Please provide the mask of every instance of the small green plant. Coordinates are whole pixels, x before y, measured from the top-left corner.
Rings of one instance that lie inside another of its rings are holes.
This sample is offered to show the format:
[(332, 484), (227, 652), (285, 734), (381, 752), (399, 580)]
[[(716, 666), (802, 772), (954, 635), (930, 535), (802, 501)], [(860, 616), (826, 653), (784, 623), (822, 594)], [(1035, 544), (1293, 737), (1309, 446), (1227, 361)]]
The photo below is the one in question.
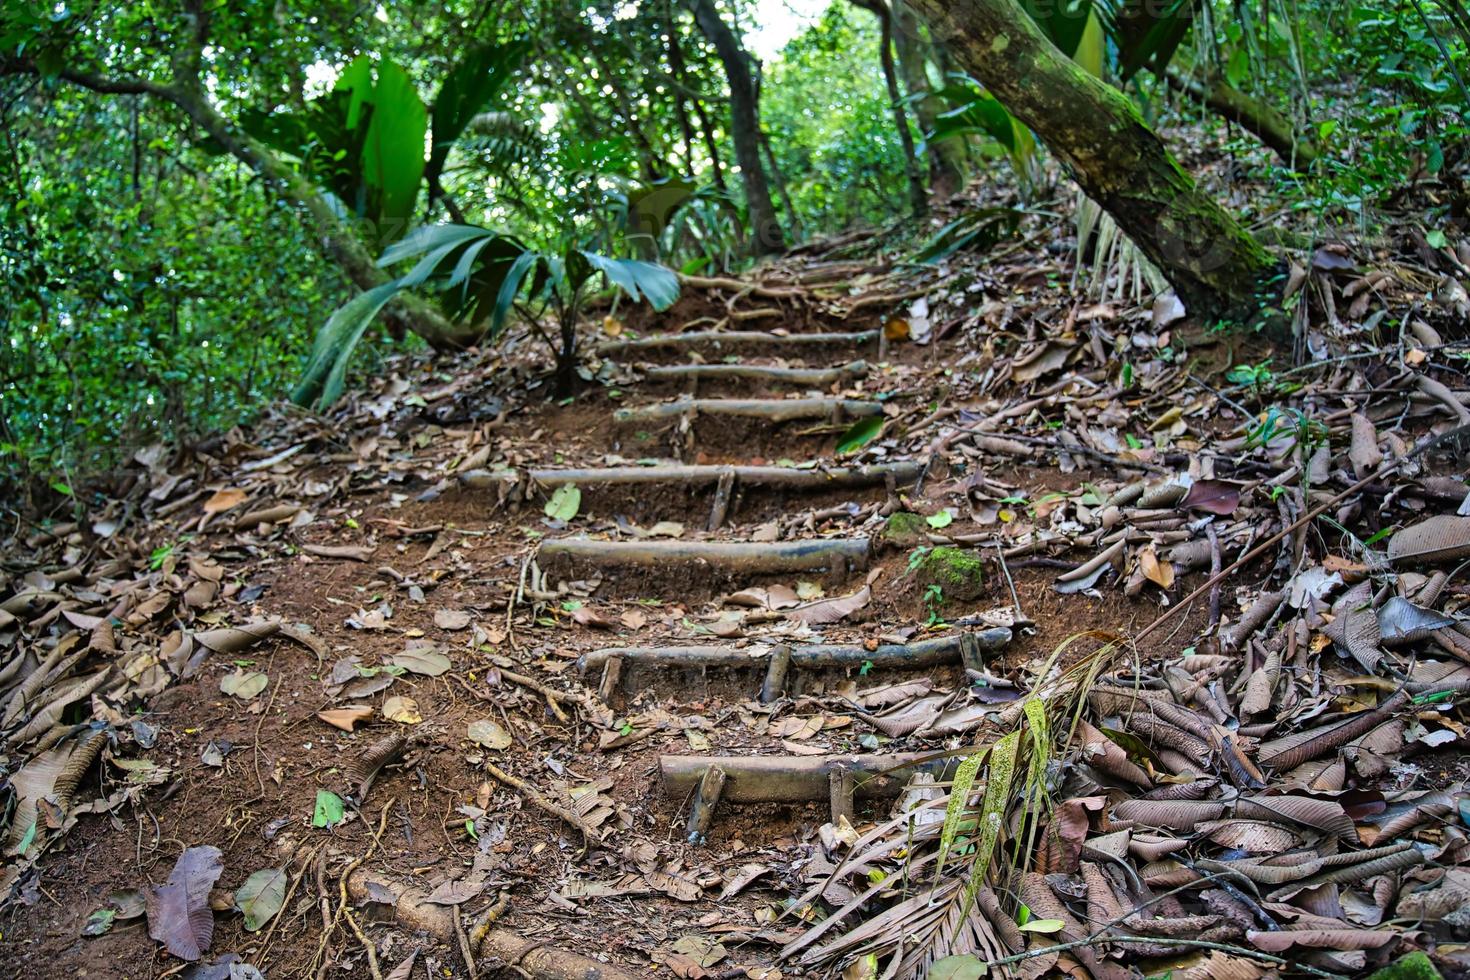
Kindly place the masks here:
[(927, 626), (931, 627), (943, 621), (940, 612), (944, 599), (942, 588), (939, 584), (931, 584), (924, 590), (923, 601), (928, 613)]
[(1258, 393), (1270, 385), (1274, 377), (1270, 367), (1270, 359), (1252, 365), (1248, 364), (1236, 365), (1229, 370), (1226, 375), (1227, 380), (1239, 386), (1252, 388)]

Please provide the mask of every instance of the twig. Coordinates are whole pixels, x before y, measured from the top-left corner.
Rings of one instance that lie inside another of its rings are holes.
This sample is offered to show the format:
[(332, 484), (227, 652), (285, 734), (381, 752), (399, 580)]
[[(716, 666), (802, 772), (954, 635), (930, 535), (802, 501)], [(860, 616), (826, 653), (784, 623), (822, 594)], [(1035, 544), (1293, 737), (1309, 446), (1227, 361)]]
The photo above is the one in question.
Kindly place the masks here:
[(545, 812), (559, 818), (579, 830), (588, 841), (593, 842), (599, 840), (596, 831), (577, 814), (551, 800), (528, 782), (506, 772), (487, 760), (483, 765), (486, 772), (496, 780), (518, 791), (524, 798)]
[(269, 958), (269, 946), (274, 933), (285, 916), (285, 911), (290, 907), (290, 903), (301, 881), (314, 862), (315, 856), (321, 845), (317, 845), (309, 851), (298, 872), (293, 876), (281, 904), (281, 910), (275, 917), (259, 943), (263, 953), (260, 965), (263, 967)]
[(469, 935), (471, 948), (477, 950), (493, 925), (499, 920), (509, 906), (511, 896), (509, 890), (502, 890), (499, 894), (497, 901), (481, 915)]
[[(350, 929), (361, 943), (366, 953), (370, 973), (374, 980), (383, 980), (374, 945), (366, 936), (349, 909), (343, 907), (342, 914)], [(472, 966), (471, 973), (472, 978), (477, 977)]]
[(453, 908), (451, 912), (451, 917), (460, 949), (470, 980), (478, 980), (478, 970), (470, 943), (465, 931), (458, 908)]

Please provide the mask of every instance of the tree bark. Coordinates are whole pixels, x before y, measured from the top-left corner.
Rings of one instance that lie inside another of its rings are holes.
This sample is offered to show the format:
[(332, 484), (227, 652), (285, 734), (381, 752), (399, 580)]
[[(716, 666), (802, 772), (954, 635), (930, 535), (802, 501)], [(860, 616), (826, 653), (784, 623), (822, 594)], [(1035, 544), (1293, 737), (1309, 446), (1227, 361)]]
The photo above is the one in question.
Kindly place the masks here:
[(1303, 170), (1309, 169), (1320, 156), (1319, 150), (1310, 139), (1299, 135), (1290, 121), (1279, 111), (1234, 88), (1218, 77), (1199, 80), (1164, 71), (1161, 76), (1169, 86), (1185, 95), (1203, 102), (1209, 109), (1253, 134), (1290, 166)]
[[(932, 132), (939, 114), (942, 110), (939, 99), (933, 94), (927, 67), (929, 46), (920, 33), (920, 23), (909, 7), (909, 0), (892, 0), (893, 30), (899, 70), (906, 91), (911, 100), (920, 130), (925, 134)], [(965, 178), (964, 146), (957, 140), (929, 141), (926, 135), (926, 154), (928, 161), (930, 192), (937, 199), (943, 202), (963, 188)]]
[(928, 195), (918, 166), (915, 146), (899, 86), (893, 53), (893, 20), (891, 12), (885, 0), (852, 0), (855, 4), (871, 12), (877, 17), (880, 27), (880, 62), (895, 124), (903, 151), (905, 176), (908, 184), (911, 210), (914, 217), (921, 218), (928, 216)]
[[(366, 290), (388, 281), (388, 275), (377, 265), (355, 231), (335, 213), (317, 188), (279, 159), (270, 149), (232, 124), (211, 105), (201, 86), (188, 77), (166, 84), (142, 78), (104, 76), (68, 68), (59, 76), (69, 83), (98, 93), (144, 95), (172, 104), (184, 112), (197, 127), (262, 177), (281, 199), (300, 211), (308, 222), (323, 251), (359, 289)], [(479, 339), (480, 330), (471, 324), (453, 324), (420, 297), (403, 291), (386, 307), (385, 315), (394, 327), (413, 331), (437, 348), (467, 347)], [(35, 66), (25, 61), (0, 60), (0, 74), (37, 74)], [(188, 63), (188, 58), (179, 58), (175, 64)]]
[(747, 54), (735, 34), (720, 16), (711, 0), (688, 0), (699, 28), (714, 46), (725, 70), (730, 88), (731, 116), (731, 133), (744, 187), (752, 234), (752, 248), (758, 256), (779, 253), (785, 249), (785, 236), (776, 216), (760, 155), (759, 132), (753, 81)]
[[(670, 10), (668, 18), (668, 55), (674, 98), (682, 110), (686, 93), (699, 126), (700, 132), (710, 158), (714, 184), (723, 192), (727, 190), (718, 148), (713, 136), (711, 126), (698, 96), (688, 87), (686, 68), (679, 33), (679, 23)], [(687, 136), (691, 165), (691, 178), (693, 175), (693, 147), (692, 136)]]
[(1143, 121), (1128, 98), (1058, 52), (1016, 0), (912, 0), (935, 36), (949, 45), (952, 55), (1046, 143), (1087, 194), (1098, 203), (1169, 280), (1190, 313), (1202, 321), (1261, 322), (1262, 312), (1280, 295), (1279, 265), (1223, 208), (1200, 190)]

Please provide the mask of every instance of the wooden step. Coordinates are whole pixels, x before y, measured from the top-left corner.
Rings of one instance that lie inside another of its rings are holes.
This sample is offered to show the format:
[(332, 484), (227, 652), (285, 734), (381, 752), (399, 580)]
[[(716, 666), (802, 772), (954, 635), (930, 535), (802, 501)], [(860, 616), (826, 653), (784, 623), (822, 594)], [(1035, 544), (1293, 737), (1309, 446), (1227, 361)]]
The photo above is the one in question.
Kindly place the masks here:
[(676, 348), (692, 348), (708, 346), (717, 349), (729, 347), (836, 346), (854, 347), (877, 341), (882, 333), (878, 329), (853, 332), (779, 334), (762, 331), (698, 331), (679, 334), (657, 334), (644, 337), (603, 342), (594, 349), (599, 357), (630, 351)]
[(880, 402), (851, 399), (823, 398), (774, 399), (686, 399), (621, 409), (614, 412), (613, 421), (618, 424), (648, 423), (674, 419), (687, 415), (706, 415), (763, 419), (774, 423), (800, 419), (826, 419), (839, 420), (883, 415), (883, 406)]
[(902, 462), (858, 466), (802, 467), (729, 465), (669, 465), (572, 468), (540, 468), (468, 471), (460, 476), (461, 485), (477, 488), (497, 487), (527, 479), (546, 488), (565, 485), (596, 486), (648, 484), (670, 484), (690, 486), (715, 485), (728, 478), (740, 485), (806, 490), (855, 487), (883, 484), (891, 477), (897, 485), (915, 479), (921, 468), (918, 462)]
[[(974, 661), (977, 669), (981, 668), (980, 655), (1003, 649), (1012, 640), (1012, 631), (1004, 626), (974, 632), (963, 632), (906, 644), (887, 644), (871, 649), (855, 644), (797, 644), (787, 646), (791, 666), (813, 668), (860, 666), (869, 662), (876, 668), (915, 668)], [(614, 647), (588, 652), (577, 661), (582, 672), (601, 668), (613, 658), (621, 659), (625, 664), (670, 669), (683, 669), (709, 667), (764, 668), (778, 646), (756, 649), (712, 644), (693, 646), (641, 647)]]
[(706, 564), (727, 571), (766, 574), (827, 570), (848, 570), (866, 568), (870, 555), (870, 541), (866, 538), (834, 538), (771, 542), (638, 540), (618, 541), (571, 537), (546, 540), (540, 547), (539, 556), (544, 559), (564, 558), (604, 566), (626, 566), (650, 568), (668, 565)]
[(822, 388), (838, 382), (867, 376), (868, 364), (863, 360), (856, 360), (847, 364), (829, 368), (799, 368), (734, 364), (692, 364), (661, 366), (646, 366), (642, 368), (646, 381), (665, 382), (710, 380), (717, 381), (765, 381), (773, 383)]

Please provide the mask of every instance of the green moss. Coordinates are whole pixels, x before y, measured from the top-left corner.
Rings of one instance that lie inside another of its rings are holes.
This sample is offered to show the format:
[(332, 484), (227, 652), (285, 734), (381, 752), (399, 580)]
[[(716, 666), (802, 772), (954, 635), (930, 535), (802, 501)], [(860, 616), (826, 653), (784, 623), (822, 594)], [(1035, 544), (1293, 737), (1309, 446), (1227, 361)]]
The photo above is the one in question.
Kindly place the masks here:
[(975, 553), (958, 548), (943, 546), (932, 549), (921, 558), (915, 569), (915, 575), (921, 587), (939, 586), (944, 600), (959, 600), (966, 601), (978, 598), (984, 592), (984, 563)]
[(1414, 952), (1402, 957), (1393, 963), (1371, 975), (1369, 980), (1441, 980), (1441, 975), (1424, 952)]
[(897, 511), (889, 516), (880, 537), (883, 543), (905, 548), (926, 544), (928, 528), (924, 517), (915, 513), (904, 511)]

